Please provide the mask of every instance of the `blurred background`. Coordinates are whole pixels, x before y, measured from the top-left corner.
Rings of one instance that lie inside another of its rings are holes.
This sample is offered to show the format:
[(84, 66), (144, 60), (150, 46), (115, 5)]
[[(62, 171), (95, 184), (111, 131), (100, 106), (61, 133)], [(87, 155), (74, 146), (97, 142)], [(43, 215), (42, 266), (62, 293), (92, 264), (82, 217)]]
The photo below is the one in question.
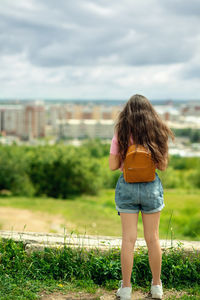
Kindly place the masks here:
[[(200, 1), (171, 0), (127, 1), (86, 1), (76, 0), (72, 1), (2, 0), (0, 6), (0, 179), (0, 229), (40, 232), (64, 233), (64, 228), (67, 233), (73, 232), (85, 234), (121, 236), (121, 228), (120, 219), (115, 208), (115, 186), (121, 171), (110, 171), (108, 163), (110, 145), (117, 117), (127, 100), (134, 94), (142, 94), (149, 99), (163, 120), (170, 126), (176, 137), (175, 143), (169, 143), (170, 163), (168, 169), (164, 172), (158, 171), (164, 187), (165, 207), (161, 213), (160, 230), (160, 238), (199, 240), (200, 234), (200, 30)], [(142, 220), (139, 216), (138, 236), (143, 237)]]

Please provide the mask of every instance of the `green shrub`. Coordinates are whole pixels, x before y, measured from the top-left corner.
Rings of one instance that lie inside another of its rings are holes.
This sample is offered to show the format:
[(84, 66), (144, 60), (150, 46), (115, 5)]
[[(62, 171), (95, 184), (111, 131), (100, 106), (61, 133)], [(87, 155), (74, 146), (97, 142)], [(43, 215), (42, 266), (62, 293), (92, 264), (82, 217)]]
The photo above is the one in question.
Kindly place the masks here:
[[(48, 196), (58, 198), (66, 198), (72, 195), (76, 195), (84, 193), (93, 195), (97, 195), (102, 188), (115, 188), (119, 177), (121, 173), (119, 169), (114, 172), (109, 169), (109, 152), (110, 144), (105, 144), (99, 139), (90, 139), (83, 142), (80, 147), (69, 145), (57, 144), (52, 146), (48, 145), (42, 146), (19, 146), (15, 145), (9, 146), (0, 146), (0, 190), (8, 190), (12, 195), (31, 196)], [(163, 184), (163, 188), (183, 188), (187, 189), (200, 188), (200, 158), (196, 157), (185, 158), (175, 155), (170, 157), (169, 167), (164, 172), (157, 170)]]
[(180, 128), (182, 129), (178, 128), (173, 128), (172, 130), (175, 134), (176, 136), (183, 137), (187, 137), (189, 138), (191, 143), (200, 142), (200, 131), (199, 129), (187, 128)]
[[(106, 286), (110, 281), (117, 282), (121, 279), (121, 272), (120, 249), (116, 248), (110, 249), (106, 251), (102, 251), (98, 248), (87, 250), (81, 247), (77, 248), (71, 248), (65, 245), (64, 249), (55, 249), (45, 248), (44, 251), (34, 251), (28, 255), (25, 251), (21, 241), (17, 243), (11, 240), (0, 242), (1, 263), (0, 266), (0, 277), (2, 278), (6, 275), (13, 278), (23, 277), (40, 280), (50, 279), (71, 281), (75, 279), (80, 281), (83, 277), (86, 280), (92, 280), (95, 284)], [(162, 271), (161, 278), (166, 288), (182, 286), (189, 287), (200, 283), (200, 253), (196, 251), (190, 253), (184, 252), (184, 249), (179, 244), (179, 248), (171, 248), (163, 251), (162, 258)], [(145, 287), (149, 285), (152, 277), (149, 265), (148, 256), (148, 250), (142, 247), (134, 252), (134, 262), (132, 276), (132, 282), (138, 286)]]
[(169, 166), (166, 170), (165, 172), (159, 171), (158, 169), (157, 173), (158, 173), (160, 178), (162, 182), (163, 187), (166, 188), (180, 188), (178, 187), (184, 188), (183, 176), (181, 179), (180, 173), (176, 170)]
[(183, 234), (184, 236), (188, 236), (193, 238), (200, 237), (200, 219), (192, 219), (184, 226), (183, 230)]
[(101, 178), (99, 175), (100, 166), (100, 162), (96, 159), (89, 157), (87, 151), (82, 150), (69, 146), (66, 147), (62, 146), (55, 146), (51, 148), (42, 146), (36, 149), (29, 159), (29, 171), (28, 173), (36, 189), (36, 195), (45, 195), (57, 198), (67, 198), (69, 195), (85, 193), (92, 194), (97, 194), (102, 185)]
[(32, 196), (35, 192), (34, 187), (32, 183), (28, 174), (27, 173), (28, 165), (23, 149), (17, 146), (0, 146), (0, 190), (6, 190), (10, 191), (14, 195), (19, 195)]
[(185, 170), (196, 169), (200, 164), (200, 158), (198, 157), (182, 157), (178, 155), (171, 155), (170, 158), (170, 162), (169, 164), (173, 169), (178, 170)]
[(200, 188), (200, 169), (196, 169), (198, 170), (195, 170), (191, 173), (190, 173), (188, 177), (188, 182), (189, 180), (190, 184), (197, 188)]

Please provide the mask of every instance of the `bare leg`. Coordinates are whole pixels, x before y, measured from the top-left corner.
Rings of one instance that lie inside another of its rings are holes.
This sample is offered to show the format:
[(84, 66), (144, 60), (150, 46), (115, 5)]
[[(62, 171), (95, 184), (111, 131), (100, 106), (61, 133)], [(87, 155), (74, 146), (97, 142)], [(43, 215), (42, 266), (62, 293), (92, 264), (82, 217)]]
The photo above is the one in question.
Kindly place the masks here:
[(137, 229), (138, 217), (138, 213), (120, 213), (122, 228), (122, 236), (121, 257), (121, 265), (122, 271), (123, 287), (130, 287), (131, 285), (131, 276), (133, 265), (133, 253), (135, 244), (137, 237)]
[(149, 262), (152, 274), (153, 280), (153, 285), (160, 284), (161, 284), (160, 279), (161, 272), (162, 254), (160, 246), (159, 237), (159, 227), (160, 215), (160, 211), (155, 213), (149, 214), (142, 213), (142, 217), (144, 230), (144, 235), (147, 245), (148, 248)]

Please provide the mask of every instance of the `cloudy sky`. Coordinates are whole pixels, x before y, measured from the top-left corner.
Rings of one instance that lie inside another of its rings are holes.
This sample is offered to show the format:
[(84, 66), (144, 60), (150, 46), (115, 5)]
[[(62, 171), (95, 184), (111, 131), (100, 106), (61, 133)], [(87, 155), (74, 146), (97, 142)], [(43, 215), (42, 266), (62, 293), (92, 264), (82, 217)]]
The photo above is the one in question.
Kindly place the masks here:
[(0, 98), (51, 98), (74, 99), (80, 98), (87, 99), (126, 99), (137, 92), (151, 99), (200, 99), (200, 0), (194, 0), (105, 0), (5, 0), (0, 1)]

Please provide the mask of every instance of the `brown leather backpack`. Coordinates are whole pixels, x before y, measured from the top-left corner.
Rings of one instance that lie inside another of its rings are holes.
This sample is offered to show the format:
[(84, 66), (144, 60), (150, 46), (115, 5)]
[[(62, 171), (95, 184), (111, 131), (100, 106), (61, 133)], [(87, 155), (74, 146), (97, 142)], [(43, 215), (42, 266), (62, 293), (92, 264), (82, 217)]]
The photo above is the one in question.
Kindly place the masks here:
[(134, 143), (133, 145), (129, 146), (126, 155), (124, 162), (123, 171), (125, 181), (130, 183), (133, 182), (149, 182), (154, 180), (156, 175), (155, 174), (156, 167), (152, 159), (151, 153), (148, 149), (141, 145), (136, 146)]

